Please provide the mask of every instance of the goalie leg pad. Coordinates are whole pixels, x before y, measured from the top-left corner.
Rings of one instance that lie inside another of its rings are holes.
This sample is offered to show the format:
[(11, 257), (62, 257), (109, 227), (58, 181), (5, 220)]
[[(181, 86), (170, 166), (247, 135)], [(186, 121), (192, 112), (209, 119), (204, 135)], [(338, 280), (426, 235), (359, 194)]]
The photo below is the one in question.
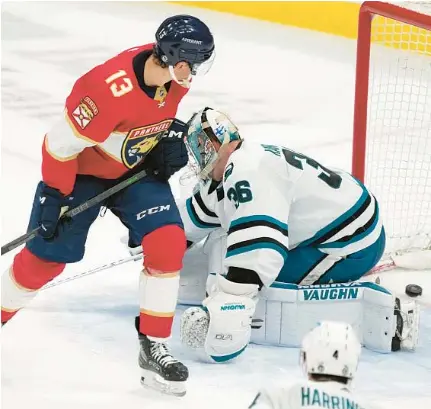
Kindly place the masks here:
[(259, 325), (253, 325), (251, 341), (256, 343), (294, 347), (299, 347), (303, 336), (323, 320), (343, 321), (351, 324), (355, 330), (361, 343), (368, 348), (381, 353), (390, 353), (392, 340), (396, 330), (396, 316), (394, 315), (395, 297), (384, 288), (373, 283), (363, 282), (351, 282), (353, 283), (309, 286), (300, 286), (292, 284), (274, 283), (273, 287), (262, 289), (253, 322), (259, 322)]

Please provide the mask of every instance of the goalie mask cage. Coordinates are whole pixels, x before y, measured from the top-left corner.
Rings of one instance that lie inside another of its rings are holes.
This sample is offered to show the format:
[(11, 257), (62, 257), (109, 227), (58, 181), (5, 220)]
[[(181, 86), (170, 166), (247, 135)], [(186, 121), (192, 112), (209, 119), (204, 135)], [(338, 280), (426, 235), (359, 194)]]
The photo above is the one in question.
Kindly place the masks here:
[(431, 268), (430, 252), (426, 251), (431, 249), (431, 2), (403, 2), (402, 7), (389, 3), (369, 1), (362, 4), (359, 15), (356, 71), (352, 173), (366, 185), (377, 198), (387, 235), (386, 251), (383, 260), (410, 252), (423, 255), (427, 261), (420, 267)]

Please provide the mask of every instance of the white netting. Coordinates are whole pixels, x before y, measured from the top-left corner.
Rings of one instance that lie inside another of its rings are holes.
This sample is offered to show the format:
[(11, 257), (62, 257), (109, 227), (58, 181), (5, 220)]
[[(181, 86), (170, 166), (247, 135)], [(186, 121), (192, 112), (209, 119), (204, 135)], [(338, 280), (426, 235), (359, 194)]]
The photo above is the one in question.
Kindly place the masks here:
[[(366, 170), (365, 181), (379, 201), (382, 215), (388, 236), (387, 252), (429, 248), (431, 244), (431, 30), (426, 30), (376, 15), (373, 19), (371, 34), (372, 39), (370, 65), (367, 133)], [(431, 16), (431, 2), (406, 3), (399, 4)]]

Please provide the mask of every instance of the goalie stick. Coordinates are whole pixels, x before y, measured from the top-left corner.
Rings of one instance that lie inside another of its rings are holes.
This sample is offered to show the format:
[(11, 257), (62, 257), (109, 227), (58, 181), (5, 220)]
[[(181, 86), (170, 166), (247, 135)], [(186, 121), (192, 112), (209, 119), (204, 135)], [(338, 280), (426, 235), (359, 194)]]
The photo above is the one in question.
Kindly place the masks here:
[(423, 250), (413, 251), (402, 254), (397, 254), (393, 255), (388, 259), (386, 259), (378, 264), (371, 270), (364, 275), (366, 276), (372, 274), (378, 273), (391, 270), (396, 268), (400, 268), (416, 270), (420, 270), (431, 269), (431, 250), (429, 247)]
[[(74, 275), (61, 280), (57, 280), (50, 283), (41, 288), (41, 290), (45, 290), (74, 280), (82, 278), (86, 276), (94, 274), (101, 271), (127, 263), (131, 261), (137, 261), (143, 258), (142, 252), (137, 254), (117, 260), (111, 262), (80, 273)], [(369, 275), (376, 274), (387, 271), (397, 268), (397, 264), (393, 261), (388, 261), (378, 265), (364, 275), (364, 277)], [(188, 245), (188, 249), (192, 246)]]
[[(137, 261), (143, 258), (143, 255), (141, 251), (140, 253), (129, 256), (94, 268), (74, 275), (70, 277), (60, 280), (58, 280), (44, 286), (42, 290), (48, 289), (62, 284), (68, 282), (114, 267), (127, 263), (131, 261)], [(418, 269), (425, 268), (422, 263), (419, 264), (414, 267), (412, 264), (406, 264), (406, 256), (398, 256), (393, 260), (388, 260), (381, 263), (365, 274), (364, 277), (374, 274), (376, 274), (394, 269), (398, 267), (405, 268)], [(431, 267), (431, 251), (420, 252), (425, 253), (425, 257), (430, 257), (430, 262), (429, 266)], [(196, 243), (188, 242), (187, 249), (193, 248)], [(413, 257), (417, 261), (417, 257), (416, 253), (412, 253), (409, 258)], [(424, 262), (428, 263), (428, 261), (424, 258)]]
[[(56, 280), (48, 284), (41, 288), (41, 290), (45, 290), (62, 284), (82, 278), (86, 276), (94, 274), (98, 272), (102, 271), (127, 263), (131, 261), (137, 261), (143, 259), (143, 253), (144, 252), (140, 251), (136, 253), (124, 258), (117, 260), (95, 267), (91, 269), (60, 280)], [(187, 248), (188, 250), (194, 247), (197, 244), (187, 240)]]
[(74, 275), (61, 280), (57, 280), (50, 283), (41, 288), (41, 290), (45, 290), (54, 287), (58, 286), (67, 282), (73, 281), (81, 278), (85, 276), (91, 275), (101, 271), (105, 270), (127, 263), (131, 261), (137, 261), (143, 258), (142, 253), (134, 255), (117, 260), (111, 262), (91, 269)]

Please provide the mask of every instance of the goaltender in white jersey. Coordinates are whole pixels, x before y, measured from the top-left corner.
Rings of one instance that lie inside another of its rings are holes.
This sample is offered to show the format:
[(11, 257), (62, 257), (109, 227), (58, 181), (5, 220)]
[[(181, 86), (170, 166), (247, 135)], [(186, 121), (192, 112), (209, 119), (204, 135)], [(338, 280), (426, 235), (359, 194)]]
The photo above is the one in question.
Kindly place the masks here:
[(202, 181), (192, 196), (179, 206), (188, 241), (196, 242), (208, 236), (206, 247), (210, 247), (208, 271), (202, 274), (210, 273), (202, 306), (186, 310), (182, 317), (181, 334), (184, 343), (194, 348), (203, 348), (207, 356), (218, 363), (239, 356), (251, 340), (257, 343), (293, 346), (299, 346), (302, 336), (323, 319), (347, 321), (357, 330), (364, 345), (377, 351), (386, 352), (404, 347), (411, 349), (416, 345), (418, 326), (418, 312), (415, 303), (402, 304), (389, 291), (373, 283), (359, 283), (355, 282), (377, 264), (384, 251), (385, 235), (376, 198), (360, 183), (347, 172), (327, 168), (309, 157), (280, 146), (256, 143), (241, 138), (237, 128), (226, 115), (210, 108), (206, 108), (193, 116), (189, 123), (186, 145), (195, 161)]
[(325, 321), (308, 333), (303, 339), (300, 352), (300, 363), (307, 379), (290, 386), (278, 388), (262, 388), (250, 405), (248, 409), (305, 409), (310, 408), (344, 409), (348, 408), (355, 409), (365, 409), (351, 393), (350, 386), (355, 376), (361, 351), (361, 346), (351, 326), (345, 323)]
[[(220, 227), (227, 232), (227, 249), (225, 267), (241, 268), (259, 273), (256, 284), (268, 286), (276, 281), (306, 285), (355, 280), (374, 267), (382, 256), (385, 244), (385, 236), (376, 199), (363, 185), (346, 172), (330, 170), (309, 157), (280, 146), (254, 143), (248, 140), (234, 139), (221, 147), (216, 167), (217, 177), (212, 170), (212, 179), (203, 181), (194, 196), (188, 199), (181, 215), (184, 221), (188, 240), (195, 241), (206, 236), (213, 229)], [(192, 133), (188, 141), (188, 147), (202, 143), (193, 150), (202, 150), (203, 161), (208, 161), (211, 139), (198, 143), (200, 137)], [(223, 124), (215, 124), (214, 132), (223, 132)], [(208, 110), (202, 114), (208, 117), (218, 111)], [(202, 165), (204, 174), (208, 173), (208, 165)]]

